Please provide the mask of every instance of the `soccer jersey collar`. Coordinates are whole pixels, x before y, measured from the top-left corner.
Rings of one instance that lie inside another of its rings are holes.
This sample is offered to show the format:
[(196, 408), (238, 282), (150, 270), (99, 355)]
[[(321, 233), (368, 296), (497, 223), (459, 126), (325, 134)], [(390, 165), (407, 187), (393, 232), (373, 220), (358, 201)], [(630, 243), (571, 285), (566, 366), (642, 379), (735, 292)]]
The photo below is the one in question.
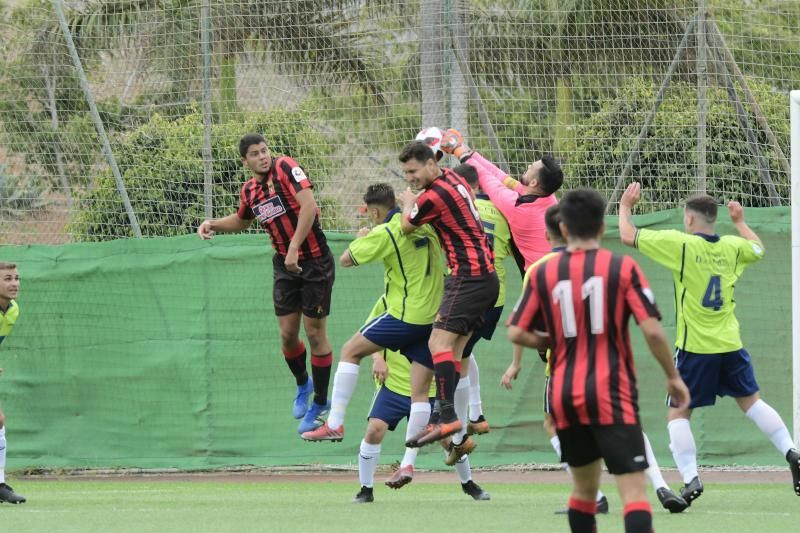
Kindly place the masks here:
[(698, 232), (693, 234), (693, 235), (698, 236), (706, 240), (707, 242), (714, 243), (718, 242), (720, 240), (720, 236), (717, 234), (707, 234)]
[(387, 213), (386, 217), (384, 218), (383, 223), (387, 223), (392, 219), (395, 214), (398, 214), (402, 212), (399, 208), (395, 207)]
[(560, 252), (566, 250), (567, 246), (565, 245), (561, 245), (563, 246), (557, 246), (552, 248), (551, 251), (554, 252)]
[(517, 206), (528, 203), (533, 203), (543, 197), (532, 193), (530, 194), (520, 195), (516, 201)]
[(483, 193), (476, 193), (476, 197), (477, 199), (486, 200), (490, 200), (490, 198), (487, 194)]

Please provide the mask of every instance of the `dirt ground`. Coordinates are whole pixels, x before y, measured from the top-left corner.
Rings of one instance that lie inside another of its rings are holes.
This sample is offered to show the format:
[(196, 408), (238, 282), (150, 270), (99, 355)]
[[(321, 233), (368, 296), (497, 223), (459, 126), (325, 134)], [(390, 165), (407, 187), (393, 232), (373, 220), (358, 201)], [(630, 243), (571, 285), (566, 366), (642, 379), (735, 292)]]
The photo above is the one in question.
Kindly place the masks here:
[[(26, 475), (23, 479), (27, 481), (42, 481), (65, 480), (78, 482), (91, 481), (116, 481), (120, 482), (153, 481), (205, 481), (249, 483), (300, 482), (325, 483), (353, 483), (357, 476), (356, 470), (303, 469), (277, 470), (260, 470), (246, 471), (221, 471), (192, 473), (170, 472), (84, 472), (58, 475), (54, 474)], [(472, 472), (475, 479), (481, 483), (499, 484), (504, 483), (566, 483), (570, 480), (565, 472), (557, 470), (485, 470), (477, 469)], [(711, 469), (705, 470), (701, 469), (700, 473), (703, 483), (791, 483), (791, 476), (788, 470), (768, 469), (736, 470)], [(414, 483), (450, 483), (454, 474), (450, 471), (417, 471), (414, 477)], [(673, 485), (680, 485), (681, 481), (678, 472), (674, 470), (664, 470), (663, 474), (667, 482)], [(375, 474), (378, 479), (391, 473), (383, 468)], [(613, 477), (604, 472), (603, 483), (613, 483)]]

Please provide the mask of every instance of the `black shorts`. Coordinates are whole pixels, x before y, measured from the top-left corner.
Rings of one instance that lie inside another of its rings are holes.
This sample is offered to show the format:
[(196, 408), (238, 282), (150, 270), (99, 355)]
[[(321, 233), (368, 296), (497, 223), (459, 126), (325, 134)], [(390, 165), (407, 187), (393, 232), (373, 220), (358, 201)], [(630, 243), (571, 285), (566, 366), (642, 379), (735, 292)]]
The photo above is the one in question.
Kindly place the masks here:
[(501, 317), (504, 307), (502, 306), (498, 306), (490, 309), (485, 313), (484, 322), (481, 327), (475, 330), (466, 345), (463, 352), (463, 357), (469, 357), (472, 353), (474, 347), (480, 339), (491, 340)]
[(619, 475), (643, 471), (648, 468), (645, 451), (642, 429), (639, 424), (615, 424), (613, 425), (579, 425), (556, 430), (561, 443), (562, 455), (561, 460), (572, 467), (579, 467), (587, 465), (602, 457), (610, 474)]
[(287, 270), (284, 263), (285, 256), (276, 253), (273, 258), (273, 299), (275, 314), (280, 317), (301, 311), (305, 315), (311, 318), (322, 318), (330, 315), (332, 289), (335, 278), (335, 269), (333, 257), (330, 250), (326, 248), (323, 257), (300, 261), (299, 265), (303, 271), (299, 273), (292, 273)]
[(445, 278), (443, 296), (433, 327), (460, 335), (466, 335), (481, 328), (485, 321), (485, 314), (494, 307), (499, 293), (499, 283), (496, 275), (493, 271), (490, 275), (475, 277), (460, 277), (449, 276)]

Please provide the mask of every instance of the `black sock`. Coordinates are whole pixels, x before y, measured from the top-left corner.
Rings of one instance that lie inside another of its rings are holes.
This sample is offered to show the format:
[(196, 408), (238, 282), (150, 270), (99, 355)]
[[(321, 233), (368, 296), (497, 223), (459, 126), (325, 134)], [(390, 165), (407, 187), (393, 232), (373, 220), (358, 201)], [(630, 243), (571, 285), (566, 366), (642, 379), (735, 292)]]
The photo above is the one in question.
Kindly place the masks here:
[(652, 515), (649, 503), (645, 502), (632, 502), (624, 507), (624, 524), (626, 533), (652, 533)]
[(319, 355), (312, 354), (311, 361), (314, 390), (314, 403), (321, 405), (326, 405), (330, 378), (332, 362), (332, 353), (327, 354)]
[(286, 363), (296, 380), (296, 384), (299, 386), (305, 385), (308, 380), (308, 374), (306, 368), (306, 349), (304, 344), (301, 341), (295, 348), (289, 351), (285, 349), (283, 351)]
[(594, 533), (596, 530), (596, 522), (595, 518), (596, 506), (596, 501), (587, 502), (571, 497), (569, 501), (568, 518), (570, 528), (573, 533)]

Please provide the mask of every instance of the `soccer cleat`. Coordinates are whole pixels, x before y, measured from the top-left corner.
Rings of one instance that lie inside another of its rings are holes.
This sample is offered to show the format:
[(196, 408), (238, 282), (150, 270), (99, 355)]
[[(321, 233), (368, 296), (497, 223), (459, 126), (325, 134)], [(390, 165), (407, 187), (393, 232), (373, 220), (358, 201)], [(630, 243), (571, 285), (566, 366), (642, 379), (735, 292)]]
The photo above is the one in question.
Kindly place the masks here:
[(680, 513), (689, 507), (689, 503), (683, 498), (675, 493), (667, 487), (662, 487), (657, 489), (656, 493), (661, 505), (671, 513)]
[(293, 415), (295, 419), (299, 419), (303, 418), (307, 411), (310, 398), (313, 392), (313, 382), (310, 376), (304, 385), (297, 385), (297, 394), (293, 402)]
[(790, 449), (786, 455), (786, 459), (789, 464), (793, 479), (793, 487), (796, 495), (800, 496), (800, 452), (795, 449)]
[(336, 429), (331, 429), (325, 421), (321, 426), (313, 430), (302, 433), (301, 437), (307, 441), (312, 441), (316, 442), (323, 441), (341, 442), (343, 438), (344, 432), (343, 426)]
[(457, 445), (451, 441), (447, 448), (447, 456), (445, 460), (445, 464), (452, 466), (456, 464), (461, 458), (471, 453), (477, 446), (474, 440), (467, 435), (463, 439), (461, 443)]
[(703, 492), (704, 488), (702, 483), (696, 475), (689, 483), (684, 485), (680, 492), (681, 497), (686, 501), (688, 507), (692, 502), (701, 496)]
[[(607, 498), (604, 494), (601, 498), (596, 501), (596, 514), (609, 514), (609, 503)], [(554, 512), (554, 514), (559, 515), (568, 515), (569, 511), (568, 507), (565, 507)]]
[(596, 501), (596, 514), (608, 514), (609, 510), (609, 503), (607, 498), (604, 494), (600, 499)]
[(371, 503), (374, 501), (373, 492), (373, 488), (369, 487), (362, 486), (359, 492), (353, 499), (353, 503), (359, 504), (364, 503)]
[(15, 504), (26, 503), (26, 498), (17, 494), (13, 491), (12, 487), (4, 483), (0, 483), (0, 502)]
[(467, 435), (476, 435), (485, 434), (490, 431), (490, 427), (484, 416), (480, 415), (476, 420), (472, 420), (468, 421), (467, 428)]
[(385, 482), (385, 485), (393, 489), (398, 489), (412, 482), (414, 473), (413, 465), (407, 465), (407, 466), (398, 468)]
[(467, 481), (469, 482), (462, 483), (462, 489), (465, 494), (467, 494), (477, 501), (487, 501), (491, 499), (490, 494), (484, 490), (472, 480)]
[(312, 431), (323, 425), (326, 416), (330, 409), (330, 402), (322, 405), (312, 402), (310, 407), (304, 416), (298, 427), (298, 433), (302, 434), (308, 432)]
[(453, 421), (445, 423), (429, 424), (411, 439), (405, 443), (407, 447), (421, 447), (452, 435), (462, 430), (462, 423), (457, 419)]

